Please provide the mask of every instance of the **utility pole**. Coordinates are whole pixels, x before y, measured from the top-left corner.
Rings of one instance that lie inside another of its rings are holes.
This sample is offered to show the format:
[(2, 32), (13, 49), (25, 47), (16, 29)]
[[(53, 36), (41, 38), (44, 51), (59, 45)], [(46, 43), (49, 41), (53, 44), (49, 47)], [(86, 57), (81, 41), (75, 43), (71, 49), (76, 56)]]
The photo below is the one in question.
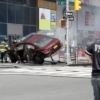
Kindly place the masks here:
[[(74, 12), (81, 10), (81, 1), (79, 0), (67, 0), (65, 1), (61, 1), (60, 0), (59, 5), (66, 5), (66, 17), (64, 17), (64, 18), (59, 20), (59, 25), (60, 27), (65, 29), (65, 61), (67, 64), (67, 65), (72, 63), (71, 60), (69, 49), (69, 21), (74, 21), (73, 11)], [(73, 2), (74, 4), (74, 9), (73, 10), (69, 10), (69, 2)], [(76, 60), (76, 62), (77, 62), (77, 61)]]
[[(67, 26), (65, 34), (65, 45), (67, 42), (67, 48), (65, 50), (65, 54), (66, 58), (65, 56), (67, 65), (69, 63), (69, 59), (70, 55), (69, 54), (69, 18), (67, 18), (66, 24)], [(69, 0), (66, 0), (66, 13), (70, 12), (69, 11)]]

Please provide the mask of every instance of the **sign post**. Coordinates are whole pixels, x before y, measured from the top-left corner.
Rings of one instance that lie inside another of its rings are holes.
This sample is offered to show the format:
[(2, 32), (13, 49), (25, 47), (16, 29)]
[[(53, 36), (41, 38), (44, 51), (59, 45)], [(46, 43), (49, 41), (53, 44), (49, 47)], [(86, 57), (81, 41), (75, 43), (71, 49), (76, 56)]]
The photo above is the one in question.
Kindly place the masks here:
[[(66, 24), (67, 26), (65, 36), (65, 44), (67, 44), (67, 48), (65, 48), (65, 60), (67, 61), (64, 61), (68, 64), (70, 61), (68, 60), (70, 60), (69, 56), (70, 58), (69, 49), (69, 27), (68, 29), (69, 25), (69, 18), (67, 18)], [(66, 12), (68, 15), (69, 7), (69, 0), (66, 0)]]

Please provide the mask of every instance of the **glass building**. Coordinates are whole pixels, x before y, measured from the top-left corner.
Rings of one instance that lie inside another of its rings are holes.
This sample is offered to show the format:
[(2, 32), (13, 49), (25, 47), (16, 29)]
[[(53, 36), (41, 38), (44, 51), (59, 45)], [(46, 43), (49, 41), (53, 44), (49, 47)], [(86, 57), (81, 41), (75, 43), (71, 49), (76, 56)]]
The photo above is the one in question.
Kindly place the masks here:
[(11, 42), (12, 35), (15, 35), (16, 33), (17, 37), (21, 37), (26, 35), (32, 32), (36, 32), (37, 30), (37, 18), (36, 20), (37, 16), (37, 0), (0, 0), (0, 41), (2, 41), (3, 37), (7, 36), (9, 39), (9, 45)]
[[(39, 13), (38, 4), (39, 0), (0, 0), (0, 40), (1, 42), (3, 38), (7, 36), (9, 39), (9, 44), (11, 44), (12, 38), (12, 36), (16, 34), (17, 36), (17, 38), (19, 38), (23, 36), (25, 36), (30, 33), (33, 32), (37, 32), (39, 29), (39, 20), (38, 22), (39, 18)], [(52, 2), (56, 2), (56, 0), (44, 0), (47, 1)]]

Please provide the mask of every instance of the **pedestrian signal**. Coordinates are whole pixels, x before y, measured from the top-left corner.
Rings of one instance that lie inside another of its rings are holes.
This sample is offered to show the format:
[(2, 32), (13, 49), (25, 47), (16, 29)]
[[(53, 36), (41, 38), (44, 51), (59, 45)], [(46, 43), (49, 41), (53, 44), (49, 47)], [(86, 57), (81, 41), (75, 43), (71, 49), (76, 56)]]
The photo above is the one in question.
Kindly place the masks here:
[(60, 19), (62, 20), (59, 20), (59, 27), (64, 28), (66, 28), (66, 21), (68, 20), (64, 19)]

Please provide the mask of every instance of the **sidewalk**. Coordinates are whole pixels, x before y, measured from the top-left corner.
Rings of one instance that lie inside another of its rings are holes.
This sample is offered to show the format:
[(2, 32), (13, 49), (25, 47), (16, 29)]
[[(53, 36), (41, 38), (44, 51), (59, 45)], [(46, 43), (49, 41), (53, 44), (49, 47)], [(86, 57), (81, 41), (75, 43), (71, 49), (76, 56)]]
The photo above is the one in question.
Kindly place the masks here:
[(14, 64), (15, 65), (16, 64), (8, 63), (0, 63), (0, 68), (15, 68)]
[(68, 66), (66, 64), (58, 65), (59, 64), (54, 65), (50, 64), (52, 65), (39, 65), (28, 63), (27, 64), (25, 63), (15, 64), (17, 63), (1, 63), (0, 66), (0, 68), (22, 68), (20, 67), (25, 68), (39, 68), (43, 69), (41, 68), (45, 69), (43, 68), (47, 69), (45, 68), (59, 69), (65, 69), (69, 67), (70, 68), (76, 69), (77, 68), (85, 68), (83, 69), (91, 68), (91, 66), (90, 65), (86, 66), (81, 66), (83, 65), (77, 66), (78, 65), (70, 66), (72, 65)]
[[(78, 57), (78, 64), (75, 64), (75, 60), (70, 62), (72, 63), (67, 66), (71, 66), (91, 66), (91, 65), (85, 57)], [(57, 62), (59, 61), (64, 62), (64, 58), (59, 58), (59, 57), (58, 53), (57, 55), (53, 56), (54, 61)], [(51, 58), (49, 57), (45, 59), (45, 61), (50, 62), (52, 62)]]
[(64, 63), (61, 63), (53, 64), (49, 62), (48, 64), (48, 62), (43, 65), (41, 65), (30, 63), (17, 63), (19, 64), (13, 63), (2, 63), (0, 64), (0, 68), (8, 68), (21, 67), (39, 67), (43, 68), (44, 67), (56, 67), (54, 68), (58, 67), (62, 68), (63, 67), (86, 67), (84, 68), (89, 67), (91, 67), (91, 64), (72, 64), (68, 65)]

